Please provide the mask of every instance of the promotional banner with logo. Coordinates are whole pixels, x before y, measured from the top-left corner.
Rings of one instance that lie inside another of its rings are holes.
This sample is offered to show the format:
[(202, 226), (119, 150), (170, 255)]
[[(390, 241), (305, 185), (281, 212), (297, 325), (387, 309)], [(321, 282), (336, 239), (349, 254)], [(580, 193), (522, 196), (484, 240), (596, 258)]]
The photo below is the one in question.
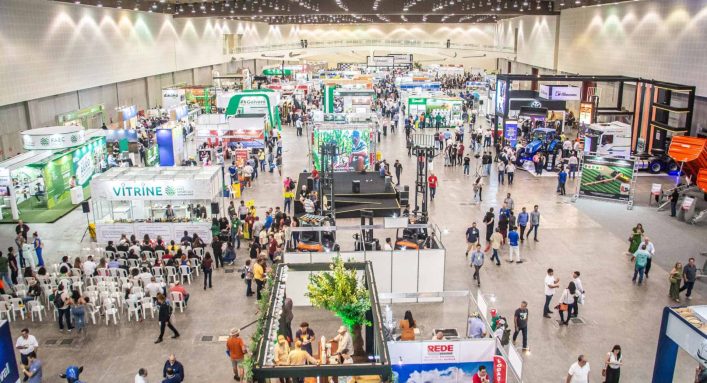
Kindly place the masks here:
[(0, 321), (0, 383), (20, 383), (20, 378), (18, 368), (18, 364), (15, 356), (14, 343), (11, 335), (9, 321)]
[(581, 88), (577, 87), (564, 85), (560, 86), (546, 85), (540, 85), (539, 96), (547, 100), (566, 101), (573, 101), (581, 99)]
[(92, 187), (101, 187), (102, 197), (110, 201), (143, 200), (199, 200), (197, 199), (209, 200), (212, 198), (210, 189), (198, 181), (170, 180), (148, 180), (144, 181), (125, 182), (119, 181), (104, 181)]
[(75, 128), (71, 127), (69, 131), (59, 132), (53, 132), (47, 131), (46, 135), (41, 133), (46, 129), (42, 128), (23, 132), (22, 135), (23, 147), (27, 150), (52, 150), (69, 148), (84, 144), (86, 140), (85, 131), (80, 127)]
[(185, 93), (185, 89), (162, 89), (162, 109), (169, 110), (180, 105), (185, 104), (186, 100)]
[(505, 120), (505, 129), (504, 134), (506, 139), (511, 147), (515, 148), (517, 142), (518, 124), (517, 120)]
[(473, 377), (478, 371), (480, 366), (485, 366), (490, 382), (497, 383), (505, 383), (505, 380), (497, 380), (494, 368), (495, 340), (490, 339), (482, 339), (451, 341), (394, 342), (387, 343), (392, 363), (393, 381), (403, 383), (423, 383), (427, 382), (444, 383), (467, 383), (472, 381)]
[(507, 84), (505, 80), (497, 80), (496, 87), (496, 115), (500, 116), (504, 116), (506, 111), (505, 108), (507, 93)]
[(628, 201), (630, 196), (631, 181), (633, 177), (634, 164), (634, 160), (620, 159), (616, 158), (602, 157), (594, 155), (585, 155), (580, 184), (579, 193), (581, 195), (624, 201)]

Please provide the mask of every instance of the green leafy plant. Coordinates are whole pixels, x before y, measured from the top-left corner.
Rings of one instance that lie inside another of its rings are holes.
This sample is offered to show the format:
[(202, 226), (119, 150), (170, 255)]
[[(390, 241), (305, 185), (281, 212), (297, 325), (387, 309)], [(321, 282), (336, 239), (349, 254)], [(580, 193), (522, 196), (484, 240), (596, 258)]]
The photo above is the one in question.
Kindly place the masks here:
[(257, 323), (248, 348), (249, 352), (245, 355), (244, 360), (242, 365), (244, 372), (243, 378), (245, 382), (251, 382), (253, 379), (253, 370), (255, 363), (254, 355), (258, 350), (260, 344), (263, 340), (264, 330), (267, 312), (272, 291), (274, 284), (275, 273), (274, 275), (274, 269), (266, 274), (266, 283), (261, 293), (261, 298), (257, 301), (258, 313)]
[(366, 312), (371, 309), (371, 304), (368, 289), (364, 286), (363, 282), (358, 280), (356, 270), (346, 268), (343, 260), (338, 256), (333, 259), (329, 272), (315, 273), (310, 275), (306, 294), (314, 306), (325, 309), (334, 313), (352, 333), (357, 333), (361, 325), (371, 325), (366, 318)]

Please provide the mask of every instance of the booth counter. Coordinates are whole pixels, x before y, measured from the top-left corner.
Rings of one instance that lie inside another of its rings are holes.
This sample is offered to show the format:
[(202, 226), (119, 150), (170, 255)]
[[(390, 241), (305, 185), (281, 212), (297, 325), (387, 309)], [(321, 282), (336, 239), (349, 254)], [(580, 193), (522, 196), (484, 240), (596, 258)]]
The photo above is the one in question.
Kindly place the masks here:
[[(117, 241), (122, 234), (134, 234), (141, 237), (145, 234), (152, 236), (160, 235), (165, 241), (173, 240), (178, 241), (185, 230), (191, 233), (195, 232), (206, 241), (211, 242), (211, 227), (212, 203), (216, 201), (222, 188), (222, 176), (220, 167), (181, 167), (165, 168), (113, 168), (97, 177), (91, 182), (92, 209), (96, 225), (98, 243), (104, 243), (110, 240)], [(168, 205), (174, 213), (167, 214)]]

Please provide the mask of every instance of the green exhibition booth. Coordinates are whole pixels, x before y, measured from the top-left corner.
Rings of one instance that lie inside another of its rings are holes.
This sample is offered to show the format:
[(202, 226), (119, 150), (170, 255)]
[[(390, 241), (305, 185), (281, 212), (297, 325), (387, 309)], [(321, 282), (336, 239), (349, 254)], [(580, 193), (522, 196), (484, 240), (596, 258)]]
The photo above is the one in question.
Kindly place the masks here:
[(281, 124), (279, 108), (279, 93), (271, 89), (258, 89), (256, 90), (245, 90), (238, 92), (230, 98), (226, 111), (226, 116), (243, 115), (265, 114), (269, 121), (271, 127), (276, 128), (279, 132), (282, 129)]
[(34, 129), (22, 132), (24, 147), (28, 151), (0, 163), (0, 222), (7, 223), (21, 219), (27, 223), (51, 223), (66, 215), (82, 202), (90, 197), (90, 179), (106, 167), (105, 159), (106, 143), (102, 130), (85, 130), (79, 126), (55, 127)]

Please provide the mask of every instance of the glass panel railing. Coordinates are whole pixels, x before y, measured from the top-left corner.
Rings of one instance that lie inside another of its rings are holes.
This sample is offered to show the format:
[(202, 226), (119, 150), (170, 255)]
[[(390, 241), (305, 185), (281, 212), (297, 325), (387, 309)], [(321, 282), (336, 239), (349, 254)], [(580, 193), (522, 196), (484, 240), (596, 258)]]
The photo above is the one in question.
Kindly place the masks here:
[[(383, 47), (409, 47), (432, 48), (446, 48), (446, 42), (438, 41), (402, 40), (380, 39), (364, 39), (360, 40), (342, 40), (320, 41), (308, 41), (307, 43), (309, 48), (335, 48), (376, 46)], [(299, 42), (288, 43), (244, 46), (228, 50), (229, 54), (241, 54), (257, 52), (263, 52), (292, 49), (301, 49), (302, 47)], [(465, 43), (451, 43), (450, 48), (458, 50), (467, 50), (502, 53), (513, 53), (513, 48), (491, 44)]]

